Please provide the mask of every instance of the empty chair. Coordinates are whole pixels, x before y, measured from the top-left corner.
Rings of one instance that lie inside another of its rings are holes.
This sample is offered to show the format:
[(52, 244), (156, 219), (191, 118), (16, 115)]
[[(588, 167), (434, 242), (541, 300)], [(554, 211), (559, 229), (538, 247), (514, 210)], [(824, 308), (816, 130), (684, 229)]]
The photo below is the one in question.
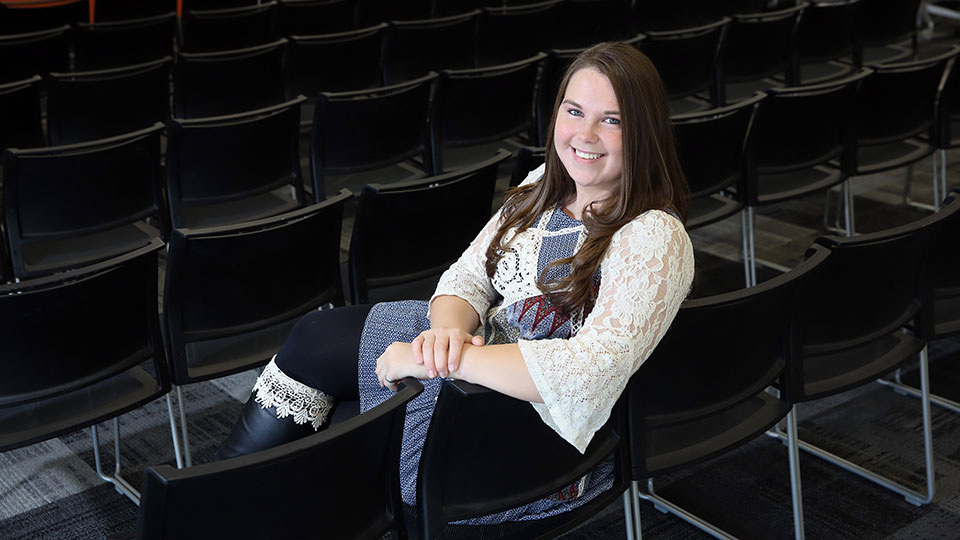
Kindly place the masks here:
[(165, 122), (169, 117), (169, 82), (172, 60), (169, 56), (151, 62), (116, 68), (85, 72), (51, 73), (47, 80), (47, 124), (49, 137), (51, 145), (61, 145), (101, 139), (150, 127), (158, 122)]
[(563, 0), (547, 0), (541, 2), (505, 7), (485, 7), (480, 18), (477, 36), (477, 66), (492, 66), (519, 61), (553, 48), (560, 19)]
[[(121, 476), (120, 447), (117, 417), (157, 399), (170, 389), (158, 319), (158, 252), (163, 249), (163, 242), (156, 240), (136, 251), (89, 267), (48, 277), (0, 286), (0, 358), (5, 374), (0, 383), (0, 451), (6, 451), (42, 441), (90, 426), (97, 472), (101, 478), (114, 484), (119, 491), (136, 502), (140, 496)], [(116, 465), (114, 476), (107, 476), (101, 469), (97, 423), (113, 419)]]
[(189, 119), (172, 119), (168, 127), (168, 142), (166, 156), (166, 183), (172, 226), (177, 227), (197, 228), (243, 222), (279, 214), (302, 206), (305, 202), (299, 152), (299, 105), (306, 99), (301, 97), (276, 106), (224, 116)]
[(175, 67), (174, 115), (181, 118), (189, 118), (222, 115), (271, 106), (284, 102), (286, 93), (283, 74), (283, 56), (287, 39), (281, 39), (272, 43), (236, 50), (201, 53), (180, 53)]
[(0, 117), (4, 121), (0, 125), (0, 154), (8, 147), (26, 148), (42, 146), (46, 143), (42, 132), (41, 109), (41, 94), (40, 90), (41, 78), (36, 75), (28, 79), (0, 84)]
[(724, 81), (723, 103), (731, 103), (750, 96), (756, 91), (779, 85), (770, 78), (777, 74), (786, 79), (788, 85), (795, 86), (794, 76), (796, 59), (796, 32), (804, 4), (776, 11), (756, 14), (737, 14), (724, 39), (724, 46), (721, 58)]
[[(656, 492), (654, 479), (672, 472), (686, 469), (747, 444), (790, 415), (788, 424), (795, 427), (789, 394), (774, 395), (765, 391), (772, 384), (784, 389), (795, 372), (788, 365), (793, 311), (802, 299), (797, 296), (797, 287), (816, 275), (829, 256), (829, 249), (817, 246), (799, 266), (758, 286), (713, 296), (685, 300), (668, 332), (632, 378), (628, 387), (628, 406), (631, 476), (631, 503), (638, 503), (637, 498), (648, 501), (718, 538), (733, 538), (730, 534), (690, 513)], [(803, 539), (802, 511), (798, 481), (797, 450), (790, 454), (790, 477), (794, 485), (794, 519), (796, 538)], [(641, 539), (639, 504), (632, 504), (627, 516), (628, 532)], [(702, 497), (710, 498), (705, 489)]]
[(87, 20), (89, 16), (88, 7), (88, 0), (62, 0), (55, 2), (48, 0), (20, 0), (22, 1), (0, 3), (0, 34), (19, 34), (51, 29)]
[(434, 174), (452, 170), (485, 158), (502, 146), (518, 146), (511, 143), (510, 138), (528, 137), (532, 127), (532, 106), (535, 84), (540, 64), (546, 55), (541, 53), (524, 60), (504, 65), (464, 70), (444, 70), (436, 84), (430, 119), (430, 133)]
[[(719, 21), (700, 26), (675, 30), (655, 31), (644, 31), (646, 37), (638, 46), (653, 62), (664, 84), (673, 114), (680, 114), (722, 105), (723, 89), (723, 81), (720, 68), (720, 56), (726, 28), (732, 21), (728, 17)], [(699, 99), (696, 95), (704, 92), (709, 92), (709, 100)]]
[(170, 12), (137, 19), (129, 19), (92, 23), (77, 23), (74, 33), (74, 45), (75, 49), (74, 68), (79, 71), (102, 69), (131, 65), (159, 59), (174, 54), (173, 46), (177, 27), (177, 20), (175, 12)]
[[(177, 11), (177, 0), (139, 0), (135, 2), (128, 0), (95, 0), (94, 22), (119, 21), (149, 17)], [(188, 0), (188, 5), (193, 3)]]
[(431, 71), (438, 71), (444, 69), (464, 69), (474, 67), (476, 26), (480, 11), (475, 10), (463, 14), (431, 19), (407, 21), (390, 21), (386, 34), (383, 51), (384, 78), (385, 84), (393, 84), (420, 77)]
[(283, 36), (323, 34), (348, 31), (354, 28), (355, 0), (278, 0), (279, 4), (278, 21), (278, 33)]
[(254, 5), (227, 9), (205, 10), (187, 10), (182, 17), (183, 50), (191, 52), (223, 51), (255, 46), (274, 41), (277, 37), (276, 25), (277, 5), (274, 1)]
[[(391, 537), (406, 538), (399, 487), (399, 456), (407, 403), (423, 391), (422, 384), (408, 377), (393, 397), (369, 411), (302, 439), (250, 455), (179, 470), (166, 465), (150, 467), (143, 471), (143, 494), (137, 526), (137, 539), (197, 539), (227, 536), (244, 537), (256, 536), (323, 537), (376, 540), (391, 532)], [(238, 516), (253, 516), (249, 519), (238, 519)]]
[[(852, 169), (853, 151), (850, 138), (855, 98), (860, 82), (873, 73), (868, 69), (862, 69), (850, 77), (808, 86), (768, 89), (769, 96), (759, 103), (753, 123), (744, 188), (745, 193), (738, 192), (738, 196), (745, 206), (742, 216), (744, 242), (744, 257), (750, 269), (748, 285), (756, 285), (756, 269), (754, 213), (758, 207), (826, 190), (838, 184), (843, 184), (844, 201), (852, 199), (847, 180)], [(851, 213), (846, 211), (846, 229), (852, 234)]]
[(8, 148), (4, 156), (3, 195), (4, 222), (14, 275), (22, 280), (91, 264), (141, 248), (160, 236), (166, 221), (166, 213), (162, 211), (160, 175), (160, 137), (164, 125), (158, 124), (153, 127), (123, 135), (86, 143), (44, 148), (20, 149)]
[[(543, 422), (530, 403), (509, 397), (481, 386), (454, 380), (446, 380), (440, 389), (436, 406), (424, 444), (418, 471), (416, 537), (425, 540), (441, 538), (515, 538), (547, 540), (572, 529), (620, 498), (629, 482), (624, 399), (619, 400), (611, 412), (610, 418), (594, 435), (589, 445), (582, 454)], [(549, 517), (486, 526), (455, 524), (450, 522), (492, 514), (552, 496), (562, 497), (576, 487), (588, 473), (598, 474), (598, 469), (611, 476), (611, 488), (578, 507)]]
[[(371, 289), (415, 283), (430, 278), (426, 286), (415, 289), (416, 283), (407, 289), (397, 287), (379, 293), (392, 299), (429, 298), (441, 273), (455, 261), (489, 220), (498, 168), (511, 154), (502, 149), (493, 157), (474, 166), (442, 175), (390, 185), (366, 185), (361, 193), (350, 244), (348, 267), (350, 294), (353, 305), (371, 302)], [(430, 230), (435, 240), (430, 250), (422, 249), (422, 238), (418, 231)]]
[[(312, 186), (316, 200), (322, 200), (326, 195), (335, 193), (344, 187), (358, 189), (366, 183), (391, 183), (423, 177), (430, 173), (430, 156), (427, 126), (431, 86), (437, 74), (431, 73), (418, 79), (400, 84), (368, 90), (332, 93), (324, 92), (318, 98), (311, 136), (310, 155)], [(418, 157), (427, 165), (419, 167), (413, 160)]]
[(554, 46), (562, 48), (584, 48), (603, 41), (626, 40), (634, 36), (630, 22), (631, 0), (568, 0), (562, 5), (561, 21)]
[[(912, 165), (933, 154), (933, 204), (937, 205), (945, 194), (939, 192), (940, 185), (936, 149), (936, 137), (937, 105), (946, 83), (947, 70), (960, 52), (960, 47), (955, 47), (942, 54), (921, 60), (885, 64), (873, 66), (874, 74), (863, 82), (855, 107), (854, 125), (856, 158), (850, 176), (860, 176)], [(905, 198), (909, 196), (910, 183), (912, 170), (908, 170)]]
[(0, 54), (3, 58), (3, 63), (0, 67), (0, 82), (8, 82), (26, 79), (34, 75), (41, 75), (54, 71), (65, 71), (69, 69), (68, 26), (64, 26), (52, 29), (13, 35), (0, 35)]
[(864, 48), (864, 62), (868, 64), (901, 60), (917, 54), (917, 15), (923, 0), (862, 0), (859, 19), (859, 32)]
[(793, 78), (794, 84), (810, 84), (848, 75), (863, 65), (863, 50), (859, 32), (862, 0), (812, 1), (805, 7), (797, 31), (797, 62)]
[[(268, 218), (234, 225), (191, 229), (174, 229), (171, 234), (166, 265), (163, 314), (169, 347), (170, 373), (177, 392), (185, 456), (181, 455), (178, 437), (173, 437), (178, 465), (191, 463), (188, 432), (180, 386), (232, 374), (266, 364), (279, 349), (292, 327), (300, 317), (327, 304), (342, 305), (344, 299), (339, 268), (341, 229), (344, 202), (350, 195), (344, 192), (322, 203)], [(168, 398), (173, 432), (173, 406)]]

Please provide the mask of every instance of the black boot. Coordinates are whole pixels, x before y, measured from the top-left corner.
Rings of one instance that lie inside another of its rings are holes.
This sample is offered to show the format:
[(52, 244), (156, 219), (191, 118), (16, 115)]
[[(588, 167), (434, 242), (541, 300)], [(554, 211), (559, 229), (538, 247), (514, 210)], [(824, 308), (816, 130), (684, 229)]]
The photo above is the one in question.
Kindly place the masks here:
[(228, 437), (217, 451), (216, 456), (218, 460), (226, 459), (248, 454), (283, 444), (306, 436), (315, 432), (311, 423), (296, 424), (291, 416), (278, 419), (275, 407), (262, 408), (252, 394), (244, 406), (239, 419)]

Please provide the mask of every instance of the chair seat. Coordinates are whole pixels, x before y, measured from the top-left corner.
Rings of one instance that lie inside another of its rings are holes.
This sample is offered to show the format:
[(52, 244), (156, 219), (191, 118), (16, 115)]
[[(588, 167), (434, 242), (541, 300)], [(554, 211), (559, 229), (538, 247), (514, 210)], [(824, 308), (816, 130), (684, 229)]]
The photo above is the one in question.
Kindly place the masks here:
[(691, 230), (708, 225), (740, 212), (743, 207), (742, 203), (735, 199), (717, 194), (713, 194), (708, 197), (703, 197), (696, 199), (690, 200), (688, 206), (688, 216), (686, 224), (687, 230)]
[(224, 376), (260, 366), (265, 365), (281, 347), (298, 318), (256, 331), (228, 337), (187, 343), (185, 347), (187, 370), (190, 377), (193, 382)]
[(284, 186), (276, 190), (258, 195), (221, 203), (198, 206), (185, 206), (182, 209), (185, 228), (202, 228), (257, 220), (273, 216), (299, 208), (302, 204), (290, 197), (290, 186)]
[(913, 163), (930, 155), (935, 151), (935, 146), (929, 142), (916, 138), (891, 143), (875, 145), (859, 145), (857, 156), (857, 175), (876, 173)]
[(427, 176), (426, 172), (411, 163), (400, 162), (383, 167), (344, 174), (327, 173), (324, 179), (327, 196), (337, 193), (342, 189), (348, 189), (355, 193), (359, 192), (361, 187), (367, 184), (390, 184), (423, 178)]
[(520, 147), (529, 143), (516, 137), (509, 137), (504, 139), (482, 144), (460, 147), (447, 147), (442, 150), (442, 161), (445, 173), (451, 171), (470, 166), (488, 159), (495, 154), (501, 147), (511, 151), (512, 156), (506, 163), (505, 167), (510, 167)]
[(935, 332), (938, 337), (944, 337), (958, 333), (960, 333), (960, 289), (954, 288), (934, 289), (934, 308)]
[(646, 467), (651, 474), (663, 474), (679, 468), (685, 468), (743, 444), (743, 442), (761, 434), (787, 415), (789, 407), (772, 395), (762, 392), (738, 405), (713, 414), (691, 421), (645, 430), (644, 434), (647, 454)]
[(759, 204), (772, 203), (798, 197), (827, 189), (844, 181), (846, 178), (839, 169), (822, 165), (814, 167), (785, 173), (762, 173), (759, 179), (759, 191), (757, 198)]
[(90, 264), (130, 252), (148, 245), (152, 240), (161, 236), (158, 230), (145, 222), (139, 221), (131, 224), (91, 234), (60, 239), (36, 239), (24, 241), (22, 249), (24, 272), (21, 278), (37, 276)]
[(76, 430), (80, 426), (89, 426), (117, 416), (147, 403), (165, 393), (159, 382), (138, 365), (119, 375), (82, 389), (38, 402), (19, 406), (0, 408), (0, 452), (17, 448), (38, 442)]
[(905, 333), (895, 332), (877, 340), (850, 349), (819, 355), (804, 355), (804, 391), (806, 400), (817, 399), (845, 391), (880, 377), (892, 371), (902, 364), (918, 355), (924, 346), (922, 342), (913, 336)]

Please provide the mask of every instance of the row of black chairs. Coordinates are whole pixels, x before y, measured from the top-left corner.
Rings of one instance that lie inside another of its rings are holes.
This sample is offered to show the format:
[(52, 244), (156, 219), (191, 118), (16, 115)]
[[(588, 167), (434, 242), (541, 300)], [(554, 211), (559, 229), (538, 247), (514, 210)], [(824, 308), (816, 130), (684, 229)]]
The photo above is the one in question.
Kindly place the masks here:
[[(338, 537), (377, 538), (391, 529), (403, 538), (406, 520), (422, 539), (484, 531), (481, 527), (446, 525), (450, 522), (496, 512), (557, 492), (614, 455), (614, 482), (610, 492), (575, 511), (546, 520), (510, 524), (494, 530), (498, 537), (551, 538), (586, 519), (624, 493), (628, 531), (639, 531), (638, 498), (652, 499), (661, 507), (681, 514), (680, 508), (655, 493), (652, 478), (706, 461), (767, 433), (788, 442), (796, 538), (804, 538), (797, 451), (823, 452), (796, 438), (795, 405), (853, 389), (920, 359), (927, 486), (920, 491), (883, 480), (828, 453), (825, 457), (920, 504), (930, 502), (935, 492), (925, 344), (956, 333), (957, 239), (960, 228), (960, 194), (954, 193), (939, 212), (900, 228), (849, 238), (819, 238), (798, 268), (755, 287), (685, 302), (665, 338), (632, 379), (627, 391), (583, 455), (547, 428), (528, 404), (464, 382), (444, 382), (420, 463), (417, 510), (405, 512), (398, 498), (397, 464), (404, 405), (419, 392), (419, 384), (409, 379), (397, 397), (375, 410), (300, 441), (249, 456), (179, 471), (163, 465), (145, 470), (138, 533), (143, 538), (185, 538), (284, 529), (312, 534), (318, 526)], [(157, 278), (159, 242), (117, 259), (64, 274), (0, 287), (4, 358), (31, 358), (0, 384), (0, 449), (8, 450), (112, 418), (169, 392), (180, 345), (162, 336), (170, 332), (171, 314), (158, 319)], [(261, 328), (240, 319), (245, 306), (276, 293), (276, 314), (300, 303), (288, 291), (291, 276), (308, 289), (314, 267), (298, 229), (314, 227), (307, 212), (300, 212), (273, 223), (248, 223), (230, 230), (182, 231), (182, 239), (171, 243), (167, 273), (177, 273), (175, 258), (195, 254), (212, 280), (180, 290), (205, 297), (198, 313), (173, 316), (201, 323), (214, 315), (234, 317), (229, 334), (256, 337)], [(235, 520), (238, 511), (257, 499), (257, 515), (293, 508), (288, 497), (253, 497), (291, 476), (304, 486), (281, 492), (314, 500), (310, 515), (331, 511), (333, 525), (315, 520)], [(227, 279), (243, 270), (210, 255), (216, 244), (232, 244), (234, 256), (245, 242), (265, 252), (244, 255), (270, 267), (267, 278), (257, 276), (257, 292)], [(311, 291), (304, 291), (302, 309), (314, 309)], [(213, 335), (200, 326), (191, 336), (205, 341)], [(204, 300), (215, 300), (241, 310), (217, 309)], [(331, 494), (346, 501), (323, 504)], [(139, 365), (151, 359), (153, 374)], [(361, 487), (355, 468), (365, 469)], [(285, 236), (299, 238), (291, 243), (277, 241)], [(786, 419), (787, 433), (775, 428)]]

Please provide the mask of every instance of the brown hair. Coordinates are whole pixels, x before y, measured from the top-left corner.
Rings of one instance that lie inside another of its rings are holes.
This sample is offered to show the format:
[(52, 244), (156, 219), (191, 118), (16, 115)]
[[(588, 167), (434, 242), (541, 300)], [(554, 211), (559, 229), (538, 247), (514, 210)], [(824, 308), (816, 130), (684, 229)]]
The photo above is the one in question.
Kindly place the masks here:
[[(511, 190), (504, 205), (498, 229), (486, 251), (486, 273), (492, 279), (501, 257), (511, 248), (503, 243), (507, 232), (515, 227), (518, 233), (531, 227), (539, 215), (571, 200), (576, 196), (576, 185), (561, 162), (554, 145), (554, 130), (558, 113), (572, 75), (582, 69), (595, 69), (608, 78), (617, 97), (621, 119), (623, 159), (621, 180), (608, 199), (590, 202), (584, 209), (582, 217), (587, 233), (584, 243), (575, 255), (551, 262), (538, 278), (537, 284), (551, 303), (569, 316), (593, 301), (594, 279), (614, 233), (645, 211), (652, 209), (670, 210), (685, 221), (687, 185), (677, 157), (673, 130), (663, 84), (652, 62), (636, 48), (623, 42), (598, 43), (579, 54), (571, 63), (563, 77), (555, 103), (546, 142), (545, 174), (540, 181)], [(546, 282), (547, 269), (570, 263), (571, 271), (567, 278)]]

